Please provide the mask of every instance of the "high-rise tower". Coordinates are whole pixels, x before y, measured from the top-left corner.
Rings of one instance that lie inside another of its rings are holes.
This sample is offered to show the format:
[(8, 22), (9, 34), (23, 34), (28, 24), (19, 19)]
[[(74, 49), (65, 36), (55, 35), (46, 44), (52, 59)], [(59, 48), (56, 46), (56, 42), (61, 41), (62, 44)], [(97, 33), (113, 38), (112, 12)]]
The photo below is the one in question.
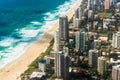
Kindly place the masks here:
[(59, 18), (59, 32), (60, 40), (62, 40), (68, 42), (69, 38), (69, 28), (68, 17), (67, 16), (63, 16)]
[(65, 80), (69, 80), (69, 62), (70, 60), (68, 54), (65, 53), (65, 54), (61, 51), (59, 51), (59, 52), (55, 54), (55, 71), (56, 77), (63, 78)]
[(54, 40), (54, 48), (55, 52), (59, 51), (60, 49), (60, 39), (59, 34), (59, 30), (57, 30), (55, 31)]
[(106, 60), (106, 58), (102, 57), (98, 57), (98, 61), (97, 70), (99, 73), (103, 75), (104, 73), (105, 75), (106, 67), (106, 63), (107, 65)]
[(96, 49), (93, 50), (89, 50), (89, 55), (88, 53), (89, 58), (89, 62), (88, 62), (91, 67), (96, 67), (97, 65), (97, 60), (100, 55), (102, 55), (99, 53), (101, 52)]
[(110, 0), (105, 0), (104, 5), (105, 10), (108, 10), (110, 7)]
[(120, 48), (120, 32), (115, 33), (113, 35), (112, 42), (112, 46), (115, 48)]
[(85, 32), (81, 30), (79, 31), (77, 31), (76, 34), (76, 51), (79, 52), (83, 52), (85, 49)]

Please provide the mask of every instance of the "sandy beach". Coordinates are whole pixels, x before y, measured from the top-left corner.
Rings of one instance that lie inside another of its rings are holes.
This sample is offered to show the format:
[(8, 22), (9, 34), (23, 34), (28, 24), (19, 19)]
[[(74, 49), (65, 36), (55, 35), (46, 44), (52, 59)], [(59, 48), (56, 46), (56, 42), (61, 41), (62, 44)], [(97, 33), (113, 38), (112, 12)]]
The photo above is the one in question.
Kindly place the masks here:
[[(20, 74), (22, 74), (27, 68), (28, 70), (28, 65), (30, 65), (39, 55), (40, 57), (40, 53), (44, 52), (47, 48), (49, 45), (49, 43), (53, 38), (55, 30), (58, 28), (59, 24), (58, 21), (53, 27), (53, 28), (47, 31), (41, 39), (37, 42), (33, 44), (27, 49), (25, 53), (16, 60), (9, 64), (4, 68), (0, 70), (0, 80), (20, 80), (20, 76), (19, 78)], [(67, 15), (69, 20), (71, 19), (74, 13), (74, 10), (78, 8), (81, 3), (82, 0), (78, 0), (80, 1), (71, 9)]]

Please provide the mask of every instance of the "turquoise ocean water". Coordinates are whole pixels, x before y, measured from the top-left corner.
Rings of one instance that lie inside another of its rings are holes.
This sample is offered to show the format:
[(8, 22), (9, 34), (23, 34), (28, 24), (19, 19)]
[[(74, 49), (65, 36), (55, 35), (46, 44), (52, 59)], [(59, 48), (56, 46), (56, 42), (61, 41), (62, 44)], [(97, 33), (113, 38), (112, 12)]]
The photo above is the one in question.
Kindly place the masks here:
[(2, 68), (7, 64), (16, 59), (21, 55), (24, 53), (28, 46), (36, 41), (42, 37), (45, 32), (51, 28), (52, 28), (52, 24), (53, 26), (58, 20), (59, 16), (67, 13), (71, 8), (72, 7), (77, 3), (77, 0), (0, 0), (0, 68)]

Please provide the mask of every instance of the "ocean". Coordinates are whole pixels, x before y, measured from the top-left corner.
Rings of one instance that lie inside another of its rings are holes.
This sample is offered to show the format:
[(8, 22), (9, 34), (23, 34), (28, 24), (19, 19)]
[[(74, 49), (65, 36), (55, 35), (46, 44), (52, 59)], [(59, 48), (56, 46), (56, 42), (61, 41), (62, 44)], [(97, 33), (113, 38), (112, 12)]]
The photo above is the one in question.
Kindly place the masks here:
[(58, 21), (60, 15), (64, 15), (69, 12), (70, 9), (76, 4), (78, 0), (0, 0), (0, 68), (2, 68), (9, 63), (16, 59), (25, 52), (26, 49), (32, 44), (39, 40), (44, 34), (47, 30), (51, 29), (54, 24)]

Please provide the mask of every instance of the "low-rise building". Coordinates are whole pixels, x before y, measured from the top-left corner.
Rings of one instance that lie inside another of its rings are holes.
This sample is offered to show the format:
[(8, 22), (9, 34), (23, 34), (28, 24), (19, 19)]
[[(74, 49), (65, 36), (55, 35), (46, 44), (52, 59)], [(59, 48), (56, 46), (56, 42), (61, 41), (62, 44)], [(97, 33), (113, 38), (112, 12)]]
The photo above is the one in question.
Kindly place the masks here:
[(47, 75), (43, 72), (34, 72), (30, 75), (30, 79), (28, 80), (45, 80), (45, 75)]
[(44, 72), (46, 71), (46, 60), (40, 60), (38, 63), (38, 67), (39, 71)]

